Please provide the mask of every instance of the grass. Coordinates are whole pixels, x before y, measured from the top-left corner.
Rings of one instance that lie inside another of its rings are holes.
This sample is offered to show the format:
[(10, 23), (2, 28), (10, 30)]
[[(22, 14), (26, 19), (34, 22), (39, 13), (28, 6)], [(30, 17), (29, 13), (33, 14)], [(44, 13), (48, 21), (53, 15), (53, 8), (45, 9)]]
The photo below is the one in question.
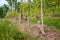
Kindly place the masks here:
[[(58, 29), (60, 30), (60, 18), (58, 17), (44, 17), (44, 24), (49, 26), (53, 26)], [(29, 17), (28, 20), (29, 22), (36, 23), (36, 18), (32, 17)], [(40, 21), (41, 23), (41, 20)]]
[[(18, 31), (15, 25), (13, 24), (9, 21), (5, 19), (0, 19), (0, 40), (4, 40), (2, 39), (7, 40), (8, 39), (9, 40), (13, 40), (14, 38), (13, 39), (14, 35), (11, 34), (16, 34)], [(7, 36), (8, 34), (8, 38)]]
[(34, 38), (27, 34), (23, 33), (21, 33), (18, 29), (16, 25), (7, 20), (3, 18), (0, 18), (0, 40), (24, 40), (29, 39), (30, 40), (34, 40)]
[(16, 11), (14, 10), (13, 12), (9, 11), (7, 13), (5, 17), (6, 18), (15, 17), (16, 15)]
[(54, 17), (46, 17), (48, 18), (44, 18), (44, 24), (48, 25), (49, 26), (53, 26), (58, 29), (60, 30), (60, 18)]
[(32, 23), (36, 23), (36, 18), (34, 17), (30, 17), (29, 15), (28, 20), (28, 21)]

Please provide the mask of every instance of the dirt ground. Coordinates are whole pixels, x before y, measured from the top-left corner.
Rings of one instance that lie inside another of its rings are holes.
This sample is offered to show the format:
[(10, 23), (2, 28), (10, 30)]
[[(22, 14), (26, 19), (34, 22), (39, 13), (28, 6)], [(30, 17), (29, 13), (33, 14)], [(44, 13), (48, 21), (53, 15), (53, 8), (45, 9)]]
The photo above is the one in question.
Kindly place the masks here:
[(60, 40), (60, 32), (56, 29), (53, 27), (44, 25), (44, 30), (46, 34), (47, 35), (42, 35), (41, 31), (40, 30), (38, 26), (37, 28), (37, 24), (27, 23), (22, 23), (24, 24), (20, 24), (18, 28), (19, 28), (21, 32), (24, 32), (22, 33), (26, 32), (30, 35), (36, 38), (36, 40)]

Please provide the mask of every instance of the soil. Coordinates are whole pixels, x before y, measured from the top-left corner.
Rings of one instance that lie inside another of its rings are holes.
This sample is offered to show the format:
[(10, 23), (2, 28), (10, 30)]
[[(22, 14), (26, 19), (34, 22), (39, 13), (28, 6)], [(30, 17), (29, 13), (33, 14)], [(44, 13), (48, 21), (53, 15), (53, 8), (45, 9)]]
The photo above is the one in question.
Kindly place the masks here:
[(46, 34), (47, 35), (43, 35), (40, 30), (38, 26), (36, 25), (38, 24), (27, 23), (23, 23), (21, 24), (20, 24), (19, 28), (21, 32), (24, 32), (22, 33), (26, 32), (30, 35), (36, 38), (36, 40), (60, 40), (60, 32), (52, 26), (53, 27), (44, 25), (44, 30)]

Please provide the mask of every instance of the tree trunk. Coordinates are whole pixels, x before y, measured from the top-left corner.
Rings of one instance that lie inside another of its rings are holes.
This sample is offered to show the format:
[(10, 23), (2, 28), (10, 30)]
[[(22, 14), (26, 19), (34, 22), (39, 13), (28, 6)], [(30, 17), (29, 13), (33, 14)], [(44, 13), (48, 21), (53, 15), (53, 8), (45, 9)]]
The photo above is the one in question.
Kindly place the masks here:
[(54, 16), (54, 9), (52, 9), (52, 16)]
[(36, 16), (37, 24), (37, 25), (41, 31), (44, 36), (45, 34), (43, 27), (42, 25), (41, 27), (40, 20), (39, 21), (40, 17), (38, 16)]
[[(41, 18), (42, 25), (40, 25), (40, 19), (39, 21), (40, 17), (38, 16), (37, 15), (38, 20), (37, 21), (37, 25), (40, 29), (43, 35), (45, 35), (43, 24), (43, 7), (42, 9), (43, 6), (42, 0), (40, 0), (41, 4), (39, 9), (40, 9), (42, 10), (38, 10), (41, 11)], [(39, 12), (39, 13), (40, 13), (40, 12)]]
[(46, 12), (47, 11), (44, 11), (44, 16)]
[(21, 10), (21, 21), (19, 22), (23, 23), (23, 15)]
[(11, 12), (13, 12), (13, 1), (11, 0)]
[(20, 8), (21, 12), (20, 15), (21, 13), (20, 18), (21, 18), (20, 23), (24, 22), (23, 21), (23, 12), (22, 14), (23, 10), (22, 12), (23, 6), (22, 2), (23, 4), (23, 0), (21, 0), (21, 5), (20, 6), (21, 10)]

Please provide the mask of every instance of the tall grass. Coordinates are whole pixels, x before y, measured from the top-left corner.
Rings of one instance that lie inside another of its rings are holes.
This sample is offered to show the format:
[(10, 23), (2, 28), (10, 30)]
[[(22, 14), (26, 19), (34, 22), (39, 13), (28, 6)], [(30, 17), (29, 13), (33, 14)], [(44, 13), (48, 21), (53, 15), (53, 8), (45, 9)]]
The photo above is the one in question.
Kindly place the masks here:
[(23, 33), (19, 31), (16, 25), (5, 19), (0, 19), (0, 40), (28, 40), (26, 39), (31, 40), (32, 40), (33, 38), (34, 40), (33, 36), (32, 39), (31, 38), (31, 36), (30, 36), (27, 34)]

